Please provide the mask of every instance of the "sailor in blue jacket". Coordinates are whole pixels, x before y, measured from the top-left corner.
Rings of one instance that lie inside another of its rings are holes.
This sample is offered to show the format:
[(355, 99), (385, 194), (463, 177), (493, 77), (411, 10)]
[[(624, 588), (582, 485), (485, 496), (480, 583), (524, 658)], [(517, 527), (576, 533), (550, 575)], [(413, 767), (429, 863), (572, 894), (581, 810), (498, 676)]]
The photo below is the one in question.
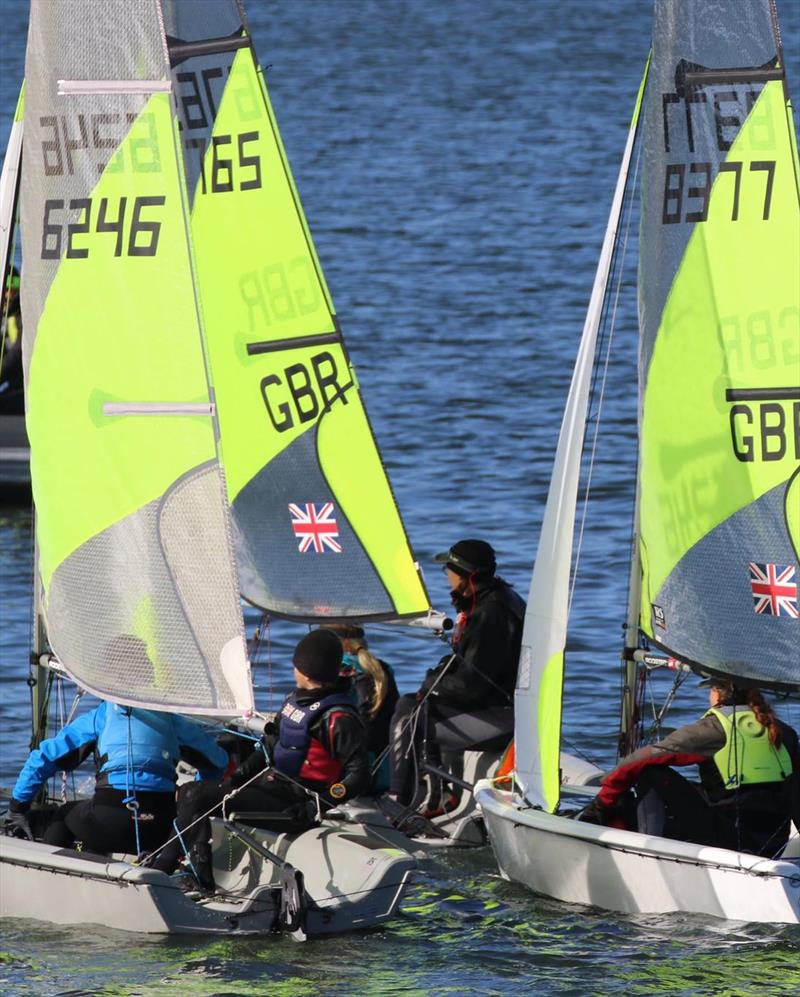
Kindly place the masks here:
[(55, 772), (72, 770), (94, 752), (98, 777), (93, 799), (73, 801), (60, 807), (42, 837), (46, 843), (71, 848), (78, 841), (88, 851), (104, 853), (119, 851), (132, 853), (153, 849), (169, 837), (175, 813), (176, 764), (180, 758), (197, 768), (201, 778), (220, 779), (228, 760), (227, 754), (199, 725), (179, 715), (102, 702), (93, 710), (80, 716), (31, 752), (13, 788), (6, 830), (33, 839), (27, 814), (40, 788)]

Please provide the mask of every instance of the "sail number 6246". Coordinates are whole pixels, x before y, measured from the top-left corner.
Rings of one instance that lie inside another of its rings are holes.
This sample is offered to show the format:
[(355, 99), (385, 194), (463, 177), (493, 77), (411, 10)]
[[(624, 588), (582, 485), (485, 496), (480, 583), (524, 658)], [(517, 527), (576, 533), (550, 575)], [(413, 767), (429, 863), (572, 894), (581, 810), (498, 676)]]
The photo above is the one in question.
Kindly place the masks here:
[[(149, 257), (156, 256), (162, 223), (144, 212), (165, 205), (166, 196), (139, 196), (133, 199), (129, 213), (127, 196), (117, 198), (77, 198), (69, 201), (67, 211), (80, 212), (79, 220), (65, 223), (64, 214), (66, 204), (63, 199), (45, 200), (44, 207), (41, 250), (41, 259), (60, 259), (62, 254), (69, 259), (86, 259), (89, 255), (89, 245), (81, 245), (82, 239), (95, 233), (109, 233), (115, 236), (113, 256)], [(96, 241), (90, 238), (90, 245)]]

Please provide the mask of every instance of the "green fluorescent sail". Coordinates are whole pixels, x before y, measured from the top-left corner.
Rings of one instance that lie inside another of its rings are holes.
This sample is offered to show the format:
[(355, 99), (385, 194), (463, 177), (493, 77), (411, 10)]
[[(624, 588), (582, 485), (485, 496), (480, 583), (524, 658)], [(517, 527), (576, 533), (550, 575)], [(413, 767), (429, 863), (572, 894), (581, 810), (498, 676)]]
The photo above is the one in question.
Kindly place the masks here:
[[(279, 614), (305, 619), (332, 617), (394, 617), (426, 613), (429, 606), (369, 424), (287, 162), (269, 99), (250, 48), (219, 54), (213, 67), (208, 55), (182, 61), (179, 94), (184, 155), (195, 183), (190, 193), (192, 234), (214, 393), (219, 412), (222, 453), (232, 514), (242, 595), (254, 604)], [(206, 91), (193, 80), (217, 72), (202, 114), (180, 97)]]
[[(641, 629), (676, 655), (723, 672), (768, 682), (800, 682), (797, 515), (790, 500), (790, 483), (800, 465), (800, 231), (795, 143), (787, 100), (779, 68), (767, 2), (750, 4), (736, 31), (717, 41), (717, 50), (699, 52), (667, 30), (664, 45), (654, 56), (655, 85), (646, 111), (645, 176), (640, 271), (643, 401), (641, 424), (641, 540), (644, 571), (641, 611)], [(716, 81), (709, 67), (763, 67), (763, 78)], [(686, 30), (704, 11), (697, 4), (677, 13), (670, 7), (663, 20)], [(700, 72), (699, 86), (681, 85), (682, 74)], [(757, 597), (768, 589), (774, 592), (766, 604)]]
[[(237, 714), (253, 707), (221, 470), (218, 463), (187, 234), (183, 179), (176, 147), (175, 120), (164, 60), (164, 39), (155, 7), (145, 7), (128, 37), (107, 5), (95, 4), (89, 29), (83, 3), (33, 4), (26, 69), (27, 89), (21, 213), (24, 267), (22, 280), (26, 406), (40, 569), (49, 641), (65, 667), (82, 686), (106, 698), (161, 709), (189, 709), (196, 713)], [(116, 637), (135, 636), (145, 645), (151, 664), (124, 656)], [(112, 55), (106, 41), (113, 36), (120, 42)]]

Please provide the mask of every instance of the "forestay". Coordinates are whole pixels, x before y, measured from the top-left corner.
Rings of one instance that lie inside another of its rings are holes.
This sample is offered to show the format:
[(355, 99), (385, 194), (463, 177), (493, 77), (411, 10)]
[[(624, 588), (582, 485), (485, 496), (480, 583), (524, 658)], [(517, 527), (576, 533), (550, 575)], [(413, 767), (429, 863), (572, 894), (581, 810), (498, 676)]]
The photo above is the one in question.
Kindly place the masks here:
[[(178, 102), (191, 208), (191, 226), (213, 385), (219, 413), (221, 441), (242, 593), (249, 602), (277, 614), (304, 620), (332, 618), (393, 618), (426, 614), (430, 604), (415, 563), (370, 426), (288, 164), (266, 88), (237, 3), (200, 5), (173, 1), (165, 4), (172, 75)], [(193, 44), (198, 39), (218, 38), (218, 43)]]
[[(26, 66), (26, 97), (22, 192), (24, 359), (32, 474), (43, 603), (50, 643), (68, 672), (89, 691), (121, 702), (218, 714), (236, 714), (253, 707), (232, 545), (187, 234), (185, 190), (160, 4), (154, 0), (139, 0), (134, 17), (127, 6), (105, 0), (32, 0)], [(145, 641), (153, 667), (109, 652), (109, 642), (126, 633)]]
[(671, 0), (656, 4), (654, 38), (658, 38), (644, 110), (644, 186), (640, 270), (641, 497), (642, 631), (673, 655), (716, 672), (769, 684), (800, 684), (798, 585), (800, 546), (800, 246), (797, 153), (774, 6), (769, 0), (730, 4), (725, 18), (718, 2)]

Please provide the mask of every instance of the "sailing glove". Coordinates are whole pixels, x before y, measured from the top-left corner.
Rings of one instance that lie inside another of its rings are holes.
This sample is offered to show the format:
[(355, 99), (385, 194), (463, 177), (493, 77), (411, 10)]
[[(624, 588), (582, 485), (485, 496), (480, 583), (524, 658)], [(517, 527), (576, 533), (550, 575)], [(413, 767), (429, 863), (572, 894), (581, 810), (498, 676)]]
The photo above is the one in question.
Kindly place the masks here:
[(595, 797), (577, 816), (577, 820), (588, 823), (600, 825), (604, 825), (606, 822), (604, 818), (604, 812), (606, 809)]
[(26, 838), (32, 841), (34, 837), (27, 815), (29, 804), (22, 804), (12, 799), (10, 811), (7, 813), (3, 830), (6, 835), (19, 838)]
[(578, 814), (577, 819), (583, 822), (621, 829), (627, 829), (633, 816), (635, 828), (635, 801), (631, 793), (627, 792), (612, 804), (604, 804), (597, 796)]
[(263, 736), (261, 740), (268, 753), (270, 759), (272, 759), (273, 751), (279, 735), (278, 724), (274, 721), (269, 721), (265, 724)]

